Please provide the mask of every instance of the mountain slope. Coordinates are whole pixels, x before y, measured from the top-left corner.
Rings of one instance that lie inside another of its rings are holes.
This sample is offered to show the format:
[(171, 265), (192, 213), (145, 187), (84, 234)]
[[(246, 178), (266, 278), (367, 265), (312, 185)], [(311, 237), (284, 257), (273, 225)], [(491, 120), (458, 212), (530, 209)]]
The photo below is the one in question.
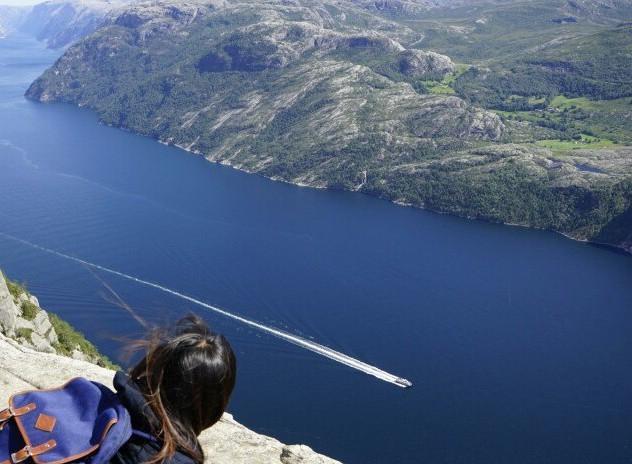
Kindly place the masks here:
[[(419, 48), (417, 25), (406, 23), (360, 1), (232, 1), (204, 2), (156, 2), (136, 5), (109, 17), (107, 23), (95, 33), (71, 47), (58, 62), (31, 86), (26, 95), (41, 101), (63, 101), (94, 108), (106, 123), (134, 130), (247, 171), (298, 184), (360, 191), (396, 201), (471, 217), (552, 229), (583, 239), (597, 239), (610, 222), (621, 216), (631, 203), (632, 151), (624, 146), (602, 144), (567, 153), (552, 149), (539, 141), (559, 135), (557, 130), (527, 121), (517, 121), (467, 102), (476, 101), (472, 94), (455, 95), (459, 83), (473, 71), (466, 65), (457, 65), (446, 55)], [(629, 240), (620, 226), (607, 236), (607, 243), (625, 247)]]

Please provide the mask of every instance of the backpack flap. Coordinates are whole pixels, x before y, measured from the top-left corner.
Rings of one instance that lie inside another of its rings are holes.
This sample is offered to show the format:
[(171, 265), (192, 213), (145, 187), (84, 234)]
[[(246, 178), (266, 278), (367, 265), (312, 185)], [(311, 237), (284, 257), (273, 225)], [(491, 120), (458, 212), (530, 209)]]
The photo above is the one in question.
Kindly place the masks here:
[[(61, 464), (79, 460), (95, 464), (106, 463), (131, 436), (130, 419), (126, 409), (121, 405), (116, 395), (105, 386), (77, 377), (58, 389), (33, 391), (13, 395), (9, 401), (12, 418), (5, 422), (8, 426), (0, 434), (0, 464), (16, 464), (29, 458), (36, 464)], [(9, 463), (3, 462), (6, 449), (12, 449)], [(21, 441), (25, 444), (22, 448), (14, 451)]]

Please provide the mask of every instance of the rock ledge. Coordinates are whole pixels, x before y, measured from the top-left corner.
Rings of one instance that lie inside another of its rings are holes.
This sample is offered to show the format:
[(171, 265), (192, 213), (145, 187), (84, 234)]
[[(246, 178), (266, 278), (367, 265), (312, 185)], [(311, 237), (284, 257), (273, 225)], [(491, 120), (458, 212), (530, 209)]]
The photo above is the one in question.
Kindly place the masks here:
[[(23, 310), (16, 304), (16, 299), (9, 291), (5, 280), (0, 272), (0, 331), (14, 338), (10, 338), (0, 333), (0, 409), (4, 408), (10, 395), (20, 391), (41, 388), (49, 388), (61, 385), (74, 377), (82, 376), (102, 383), (112, 388), (113, 370), (104, 368), (88, 361), (89, 357), (82, 353), (71, 353), (73, 357), (56, 354), (54, 347), (58, 345), (54, 328), (50, 325), (49, 314), (40, 308), (36, 298), (26, 293), (18, 293), (17, 301), (28, 301), (38, 309), (33, 320), (24, 319)], [(220, 422), (202, 434), (200, 439), (209, 463), (221, 464), (340, 464), (339, 462), (316, 453), (306, 445), (286, 445), (273, 438), (258, 434), (235, 421), (230, 414), (224, 414)], [(19, 328), (24, 328), (26, 323), (31, 342), (16, 334), (26, 333)], [(34, 342), (41, 332), (43, 340), (41, 346)]]

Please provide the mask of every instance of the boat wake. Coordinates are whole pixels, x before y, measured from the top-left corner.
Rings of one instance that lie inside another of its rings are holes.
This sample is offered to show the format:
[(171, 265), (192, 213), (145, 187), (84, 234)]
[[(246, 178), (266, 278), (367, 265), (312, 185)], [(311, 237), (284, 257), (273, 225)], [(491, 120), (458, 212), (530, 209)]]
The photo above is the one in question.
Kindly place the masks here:
[(407, 388), (412, 386), (411, 382), (357, 359), (326, 346), (290, 333), (249, 319), (174, 290), (153, 282), (145, 280), (63, 253), (2, 232), (0, 232), (0, 236), (44, 252), (126, 279), (164, 292), (195, 304), (201, 307), (276, 337), (364, 373), (375, 377), (381, 380), (403, 388)]

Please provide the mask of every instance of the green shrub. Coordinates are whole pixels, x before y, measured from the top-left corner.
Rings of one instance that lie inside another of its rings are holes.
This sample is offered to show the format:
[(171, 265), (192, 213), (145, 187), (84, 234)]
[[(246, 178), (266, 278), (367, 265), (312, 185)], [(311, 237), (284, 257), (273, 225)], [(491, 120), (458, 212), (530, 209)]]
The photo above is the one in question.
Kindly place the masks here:
[(48, 315), (51, 323), (58, 337), (58, 342), (53, 346), (58, 353), (67, 356), (72, 356), (73, 350), (78, 349), (89, 357), (100, 366), (112, 369), (116, 369), (120, 367), (113, 363), (105, 356), (99, 353), (95, 346), (86, 339), (84, 335), (79, 332), (68, 323), (55, 314), (49, 312)]
[(29, 301), (23, 301), (21, 305), (22, 313), (22, 317), (25, 319), (30, 321), (34, 319), (39, 311), (40, 311), (40, 308), (34, 304)]
[(9, 291), (12, 296), (17, 299), (21, 294), (28, 294), (28, 292), (25, 284), (20, 283), (13, 281), (12, 281), (5, 276), (6, 283)]
[(19, 328), (17, 329), (16, 330), (16, 337), (19, 338), (23, 338), (29, 342), (31, 342), (31, 335), (33, 332), (33, 330), (29, 328)]

